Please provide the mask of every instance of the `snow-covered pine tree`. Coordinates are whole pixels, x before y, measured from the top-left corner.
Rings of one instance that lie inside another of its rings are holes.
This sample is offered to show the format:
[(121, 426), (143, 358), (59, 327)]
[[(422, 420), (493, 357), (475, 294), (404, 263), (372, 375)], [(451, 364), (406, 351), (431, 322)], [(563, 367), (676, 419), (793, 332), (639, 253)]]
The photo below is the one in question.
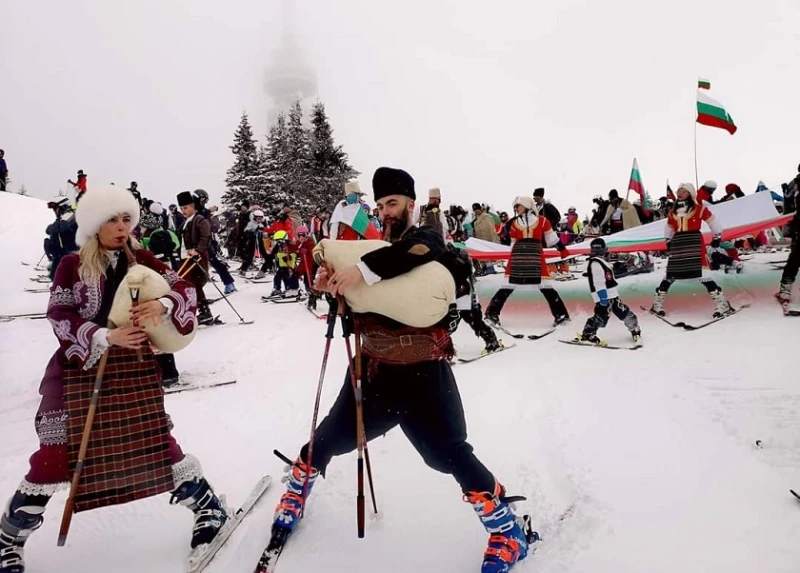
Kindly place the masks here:
[(235, 157), (233, 166), (227, 171), (226, 184), (227, 189), (222, 196), (222, 202), (229, 206), (234, 206), (245, 199), (252, 200), (253, 191), (249, 183), (256, 173), (258, 162), (256, 146), (247, 113), (243, 113), (234, 136), (234, 143), (230, 148)]
[(313, 205), (312, 182), (312, 164), (310, 138), (308, 132), (302, 125), (302, 107), (299, 100), (296, 100), (289, 112), (288, 123), (286, 127), (286, 141), (285, 184), (283, 188), (290, 198), (289, 202), (304, 214), (308, 214)]
[(292, 173), (288, 164), (288, 132), (285, 115), (281, 113), (267, 135), (267, 144), (260, 156), (259, 165), (259, 180), (261, 187), (259, 203), (263, 208), (271, 212), (280, 207), (286, 202), (291, 202), (291, 195), (288, 182)]
[(325, 206), (330, 207), (342, 198), (344, 185), (347, 181), (356, 177), (360, 174), (349, 163), (348, 155), (343, 150), (342, 145), (336, 145), (333, 136), (333, 131), (326, 113), (323, 103), (317, 101), (312, 110), (311, 150), (312, 160), (311, 164), (312, 174), (311, 201), (314, 206)]

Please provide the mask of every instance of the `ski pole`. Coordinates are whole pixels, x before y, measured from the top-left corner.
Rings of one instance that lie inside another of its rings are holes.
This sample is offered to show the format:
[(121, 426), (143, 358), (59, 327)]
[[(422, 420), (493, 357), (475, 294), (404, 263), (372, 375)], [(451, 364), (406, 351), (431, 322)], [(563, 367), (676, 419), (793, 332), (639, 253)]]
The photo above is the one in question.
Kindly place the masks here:
[[(372, 475), (370, 458), (366, 436), (363, 426), (363, 412), (360, 431), (363, 436), (364, 459), (365, 458), (368, 482), (374, 513), (377, 514), (378, 512)], [(349, 337), (351, 333), (350, 326), (346, 316), (342, 313), (341, 317), (343, 333), (347, 354), (348, 364), (354, 364), (352, 349)], [(358, 374), (353, 370), (351, 370), (351, 381), (353, 385), (354, 393), (360, 388), (360, 368)], [(356, 352), (360, 354), (360, 343)], [(357, 395), (357, 409), (359, 406), (359, 398)], [(360, 360), (360, 355), (356, 360)]]
[[(198, 263), (199, 257), (195, 261), (196, 267), (202, 271), (218, 292), (222, 297), (228, 304), (239, 318), (242, 324), (250, 324), (251, 322), (246, 321), (238, 312), (232, 304), (225, 295), (223, 291), (218, 288), (217, 284), (213, 281), (211, 281), (207, 271)], [(193, 261), (196, 257), (192, 257)]]
[[(350, 372), (356, 404), (356, 429), (357, 451), (357, 530), (358, 538), (364, 538), (365, 532), (364, 480), (364, 456), (365, 440), (363, 422), (363, 409), (361, 379), (361, 367), (360, 336), (357, 325), (355, 329), (356, 345), (355, 360), (350, 362)], [(349, 339), (349, 327), (347, 323), (347, 317), (344, 311), (345, 303), (341, 302), (339, 306), (339, 314), (342, 322), (348, 356), (349, 361), (353, 359)]]
[(330, 309), (328, 316), (327, 323), (326, 340), (318, 383), (311, 428), (310, 437), (307, 450), (306, 461), (306, 469), (303, 487), (302, 495), (301, 518), (304, 513), (305, 503), (307, 497), (309, 480), (312, 469), (313, 448), (320, 404), (322, 388), (326, 370), (335, 323), (337, 315), (337, 307), (338, 301), (333, 299), (329, 301)]
[(360, 334), (358, 324), (355, 324), (355, 370), (356, 386), (355, 390), (358, 456), (357, 463), (357, 519), (358, 537), (363, 539), (365, 526), (364, 487), (364, 456), (365, 440), (363, 424), (363, 409), (361, 379), (361, 353)]
[(84, 426), (83, 432), (76, 465), (73, 473), (70, 491), (63, 513), (57, 544), (60, 548), (65, 545), (75, 507), (75, 501), (77, 496), (80, 479), (88, 447), (92, 427), (97, 407), (104, 374), (108, 358), (108, 350), (106, 350), (101, 357), (96, 376), (89, 408)]

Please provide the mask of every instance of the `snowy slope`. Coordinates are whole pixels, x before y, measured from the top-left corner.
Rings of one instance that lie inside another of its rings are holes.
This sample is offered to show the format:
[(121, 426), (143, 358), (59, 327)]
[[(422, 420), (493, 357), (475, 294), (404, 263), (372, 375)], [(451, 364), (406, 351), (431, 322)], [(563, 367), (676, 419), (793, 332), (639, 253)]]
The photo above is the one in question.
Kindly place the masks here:
[[(455, 369), (466, 410), (471, 441), (483, 462), (515, 493), (529, 497), (520, 507), (531, 514), (545, 542), (519, 572), (790, 572), (800, 563), (800, 505), (788, 496), (788, 487), (800, 487), (800, 388), (792, 351), (778, 351), (796, 346), (800, 322), (781, 317), (777, 308), (764, 300), (750, 310), (699, 332), (680, 332), (648, 316), (641, 317), (647, 347), (636, 352), (578, 348), (559, 344), (555, 334), (538, 342), (519, 341), (516, 349)], [(242, 315), (257, 321), (243, 327), (222, 300), (212, 307), (230, 324), (203, 331), (177, 358), (180, 370), (198, 377), (237, 378), (236, 386), (168, 396), (167, 405), (183, 448), (201, 458), (210, 482), (236, 505), (263, 472), (279, 478), (283, 464), (270, 453), (275, 447), (293, 457), (308, 435), (324, 341), (323, 324), (297, 305), (260, 304), (259, 297), (272, 286), (241, 283), (231, 300)], [(429, 470), (398, 430), (370, 444), (381, 519), (368, 519), (366, 540), (355, 537), (355, 454), (333, 460), (326, 479), (316, 484), (305, 520), (281, 560), (280, 571), (412, 572), (478, 571), (486, 536), (452, 478)], [(60, 494), (48, 507), (46, 524), (27, 543), (28, 572), (180, 572), (190, 535), (191, 516), (185, 508), (168, 506), (168, 496), (76, 515), (66, 548), (55, 545), (65, 494)], [(5, 502), (27, 470), (27, 458), (37, 445), (33, 424), (39, 379), (56, 342), (47, 322), (19, 320), (0, 324), (0, 504)], [(13, 204), (15, 216), (0, 218), (0, 262), (5, 274), (0, 312), (44, 310), (47, 295), (22, 293), (30, 271), (18, 259), (37, 261), (45, 217), (40, 217), (41, 203), (0, 194), (0, 213)], [(268, 536), (270, 518), (281, 489), (277, 482), (208, 572), (250, 573)], [(323, 412), (330, 406), (341, 386), (345, 363), (344, 343), (335, 337), (323, 395)], [(538, 331), (544, 322), (542, 314), (525, 312), (522, 306), (510, 307), (508, 323)], [(464, 325), (455, 338), (461, 352), (479, 351), (480, 345)], [(580, 328), (587, 314), (578, 309), (571, 325), (557, 334), (564, 339)], [(604, 336), (621, 343), (627, 336), (619, 322), (612, 322)], [(570, 308), (590, 306), (577, 291)], [(753, 295), (731, 290), (731, 297), (744, 300)], [(687, 313), (710, 313), (710, 303)]]

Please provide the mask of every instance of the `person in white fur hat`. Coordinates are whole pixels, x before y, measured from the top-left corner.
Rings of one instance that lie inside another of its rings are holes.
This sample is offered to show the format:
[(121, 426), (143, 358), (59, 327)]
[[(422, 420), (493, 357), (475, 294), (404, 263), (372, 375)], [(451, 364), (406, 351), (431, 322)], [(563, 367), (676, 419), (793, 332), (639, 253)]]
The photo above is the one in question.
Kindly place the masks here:
[[(42, 398), (35, 420), (40, 445), (30, 458), (30, 469), (0, 515), (0, 573), (22, 573), (25, 569), (23, 547), (31, 534), (43, 524), (46, 505), (53, 495), (70, 483), (95, 378), (103, 367), (101, 392), (75, 502), (77, 512), (122, 503), (170, 491), (174, 502), (187, 506), (195, 515), (191, 544), (194, 555), (210, 543), (227, 520), (227, 510), (204, 477), (199, 460), (183, 452), (170, 433), (171, 422), (165, 412), (161, 376), (144, 328), (134, 325), (149, 321), (167, 321), (183, 336), (196, 329), (196, 289), (138, 244), (130, 235), (139, 220), (139, 205), (131, 193), (120, 187), (89, 188), (83, 195), (76, 212), (78, 252), (63, 256), (56, 272), (46, 313), (59, 345), (47, 366), (39, 391)], [(111, 327), (108, 319), (117, 291), (131, 264), (123, 250), (127, 243), (138, 265), (146, 266), (161, 275), (172, 289), (160, 299), (144, 301), (130, 311), (133, 326)], [(57, 570), (55, 562), (43, 569)]]
[(552, 285), (544, 251), (544, 247), (556, 247), (563, 259), (569, 256), (569, 252), (560, 240), (547, 218), (541, 214), (533, 199), (527, 196), (521, 196), (516, 198), (512, 206), (516, 215), (508, 224), (508, 231), (512, 244), (511, 254), (506, 268), (506, 281), (491, 299), (485, 314), (485, 320), (489, 325), (502, 330), (500, 314), (507, 300), (516, 288), (539, 290), (547, 302), (554, 319), (553, 327), (560, 326), (571, 319), (562, 298)]
[(676, 192), (676, 202), (668, 214), (665, 227), (665, 234), (669, 256), (665, 277), (657, 288), (650, 312), (662, 317), (666, 315), (664, 304), (667, 292), (676, 280), (700, 280), (716, 304), (713, 317), (720, 318), (734, 312), (718, 284), (714, 281), (710, 274), (702, 228), (704, 221), (714, 234), (710, 246), (717, 249), (721, 242), (723, 228), (706, 204), (700, 203), (697, 192), (691, 183), (682, 183)]

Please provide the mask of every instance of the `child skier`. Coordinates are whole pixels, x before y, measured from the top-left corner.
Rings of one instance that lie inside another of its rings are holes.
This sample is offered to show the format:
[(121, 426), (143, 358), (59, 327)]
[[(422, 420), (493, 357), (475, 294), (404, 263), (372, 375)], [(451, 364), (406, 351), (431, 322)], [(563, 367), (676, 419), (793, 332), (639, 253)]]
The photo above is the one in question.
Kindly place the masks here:
[(597, 237), (590, 242), (590, 255), (586, 272), (592, 297), (595, 302), (594, 315), (587, 320), (582, 333), (577, 334), (574, 341), (579, 342), (587, 342), (603, 346), (608, 344), (597, 336), (598, 330), (608, 324), (611, 312), (624, 323), (630, 332), (636, 344), (641, 340), (641, 333), (636, 315), (620, 300), (613, 269), (604, 258), (607, 252), (607, 247), (604, 239)]
[[(283, 230), (279, 230), (273, 236), (274, 244), (273, 251), (277, 265), (277, 270), (274, 279), (274, 289), (269, 297), (283, 296), (284, 298), (299, 297), (299, 282), (297, 272), (298, 256), (295, 247), (290, 243), (290, 239), (287, 232)], [(281, 286), (282, 282), (285, 286), (286, 290), (281, 294)]]

